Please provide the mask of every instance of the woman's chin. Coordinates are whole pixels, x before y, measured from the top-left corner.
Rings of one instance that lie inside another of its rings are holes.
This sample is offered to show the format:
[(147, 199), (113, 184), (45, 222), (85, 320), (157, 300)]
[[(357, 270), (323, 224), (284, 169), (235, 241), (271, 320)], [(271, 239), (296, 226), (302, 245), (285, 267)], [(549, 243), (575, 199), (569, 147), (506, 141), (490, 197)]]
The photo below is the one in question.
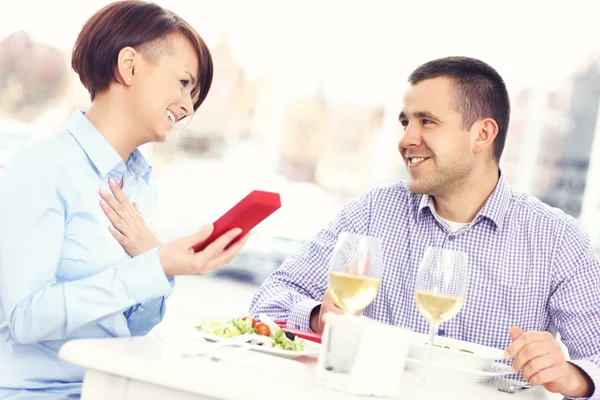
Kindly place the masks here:
[(158, 142), (160, 143), (165, 142), (170, 131), (166, 131), (164, 132), (157, 132), (154, 136), (152, 140), (152, 142)]

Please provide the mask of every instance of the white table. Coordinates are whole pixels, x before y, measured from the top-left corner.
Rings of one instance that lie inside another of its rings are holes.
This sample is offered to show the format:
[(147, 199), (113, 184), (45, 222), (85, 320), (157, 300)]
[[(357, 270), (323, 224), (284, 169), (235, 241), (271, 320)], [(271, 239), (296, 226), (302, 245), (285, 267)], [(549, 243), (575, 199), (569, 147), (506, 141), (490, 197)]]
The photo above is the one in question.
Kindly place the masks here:
[[(120, 399), (141, 399), (148, 400), (159, 399), (182, 400), (214, 399), (223, 400), (272, 399), (299, 400), (326, 399), (331, 400), (366, 399), (337, 392), (321, 386), (314, 380), (312, 368), (303, 363), (271, 356), (252, 351), (240, 353), (235, 357), (214, 361), (206, 357), (183, 357), (157, 337), (77, 340), (65, 344), (60, 351), (59, 358), (86, 368), (81, 400)], [(541, 388), (523, 390), (514, 395), (500, 392), (491, 386), (461, 383), (450, 387), (446, 386), (425, 398), (464, 399), (515, 399), (559, 399), (563, 397), (551, 394)], [(422, 398), (423, 388), (404, 382), (400, 398)]]

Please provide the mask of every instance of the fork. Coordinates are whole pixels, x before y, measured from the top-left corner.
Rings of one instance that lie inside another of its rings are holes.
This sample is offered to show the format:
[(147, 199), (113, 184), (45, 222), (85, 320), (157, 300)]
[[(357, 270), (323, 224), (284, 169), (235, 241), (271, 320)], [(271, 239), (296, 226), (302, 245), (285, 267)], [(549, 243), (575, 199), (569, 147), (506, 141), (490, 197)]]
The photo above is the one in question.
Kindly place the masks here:
[(488, 382), (494, 386), (500, 391), (508, 393), (513, 394), (520, 390), (528, 389), (534, 387), (530, 383), (504, 378), (498, 377), (489, 380)]
[(215, 350), (220, 349), (227, 346), (244, 347), (251, 339), (251, 334), (244, 334), (237, 336), (231, 337), (211, 344), (200, 351), (198, 351), (193, 355), (198, 356), (202, 356)]
[[(240, 346), (234, 347), (226, 350), (222, 347), (215, 349), (211, 349), (201, 355), (211, 358), (211, 360), (216, 362), (240, 353), (250, 350), (252, 348), (252, 344), (247, 343)], [(213, 355), (207, 355), (214, 350), (222, 350), (217, 352), (217, 354)]]
[(159, 339), (178, 354), (182, 356), (203, 356), (208, 353), (227, 346), (240, 347), (244, 347), (251, 339), (251, 335), (247, 334), (236, 336), (211, 343), (207, 345), (207, 341), (203, 338), (197, 339), (190, 339), (183, 337), (171, 337), (167, 335), (158, 334)]

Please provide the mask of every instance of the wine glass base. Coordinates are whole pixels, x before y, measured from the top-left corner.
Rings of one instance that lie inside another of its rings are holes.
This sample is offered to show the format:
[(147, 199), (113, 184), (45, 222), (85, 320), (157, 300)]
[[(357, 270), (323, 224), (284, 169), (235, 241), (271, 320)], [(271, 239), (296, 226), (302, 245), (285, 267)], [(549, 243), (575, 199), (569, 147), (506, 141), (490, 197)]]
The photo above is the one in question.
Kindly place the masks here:
[(418, 386), (430, 388), (435, 389), (439, 387), (439, 381), (434, 375), (430, 369), (427, 365), (423, 365), (416, 371), (415, 371), (413, 376), (411, 380), (412, 383)]
[(413, 383), (419, 386), (430, 387), (435, 387), (435, 380), (433, 380), (430, 376), (426, 375), (419, 375), (414, 378)]
[(440, 393), (441, 387), (435, 379), (425, 371), (421, 371), (414, 376), (409, 380), (410, 384), (413, 387), (415, 394), (412, 399), (419, 400), (428, 400), (440, 398), (444, 398), (444, 393)]

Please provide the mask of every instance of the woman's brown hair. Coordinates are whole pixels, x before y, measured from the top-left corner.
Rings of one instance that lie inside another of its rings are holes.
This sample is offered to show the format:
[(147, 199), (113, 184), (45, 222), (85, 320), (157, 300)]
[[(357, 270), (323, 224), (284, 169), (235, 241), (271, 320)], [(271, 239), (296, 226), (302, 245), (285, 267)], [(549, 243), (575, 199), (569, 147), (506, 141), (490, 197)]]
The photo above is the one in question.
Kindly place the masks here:
[(191, 43), (196, 51), (199, 63), (198, 79), (192, 93), (195, 111), (200, 106), (206, 97), (212, 83), (213, 71), (212, 57), (208, 48), (197, 32), (184, 20), (174, 13), (150, 2), (137, 0), (126, 0), (109, 4), (94, 14), (84, 25), (76, 41), (72, 55), (72, 67), (89, 93), (92, 101), (96, 95), (108, 89), (112, 81), (118, 81), (115, 74), (118, 55), (122, 48), (129, 46), (139, 51), (152, 61), (153, 56), (158, 57), (163, 54), (152, 54), (151, 47), (155, 45), (161, 50), (165, 48), (161, 40), (167, 40), (169, 36), (178, 33), (184, 35)]

